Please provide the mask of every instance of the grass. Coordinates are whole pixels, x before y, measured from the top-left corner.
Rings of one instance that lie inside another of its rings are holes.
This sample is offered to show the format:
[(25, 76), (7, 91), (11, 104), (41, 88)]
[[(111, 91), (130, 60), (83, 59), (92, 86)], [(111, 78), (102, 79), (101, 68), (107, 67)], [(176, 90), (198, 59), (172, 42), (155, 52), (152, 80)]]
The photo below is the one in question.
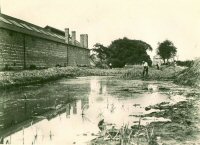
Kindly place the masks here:
[(0, 72), (0, 88), (4, 88), (13, 86), (17, 86), (33, 84), (49, 82), (50, 81), (57, 80), (61, 78), (71, 78), (79, 76), (115, 76), (123, 72), (125, 70), (121, 69), (105, 69), (89, 68), (69, 67), (53, 67), (55, 68), (51, 68), (42, 70), (30, 70), (16, 71), (12, 71)]
[[(149, 69), (149, 73), (147, 77), (144, 77), (144, 79), (149, 80), (167, 80), (171, 79), (170, 80), (175, 78), (183, 69), (182, 67), (165, 66), (162, 66), (160, 70), (155, 69), (157, 68), (151, 67)], [(120, 74), (120, 78), (127, 79), (139, 79), (143, 78), (142, 75), (143, 67), (141, 66), (134, 66), (133, 68), (126, 71), (121, 76)]]
[[(118, 78), (125, 79), (141, 79), (143, 68), (144, 67), (140, 66), (135, 65), (137, 66), (132, 66), (132, 68), (122, 68), (106, 69), (75, 67), (57, 67), (41, 70), (32, 70), (14, 71), (0, 72), (0, 88), (4, 88), (13, 86), (17, 86), (33, 84), (42, 83), (54, 80), (57, 80), (64, 77), (69, 78), (81, 76), (117, 76)], [(162, 70), (157, 70), (154, 68), (149, 68), (149, 76), (144, 79), (151, 80), (162, 80), (171, 79), (173, 78), (183, 69), (179, 67), (173, 68), (175, 67), (163, 67)]]
[(16, 71), (2, 72), (1, 71), (0, 78), (0, 86), (1, 88), (13, 86), (24, 85), (39, 83), (42, 83), (47, 81), (54, 80), (64, 77), (72, 77), (75, 75), (76, 69), (77, 68), (68, 67), (64, 69), (58, 68), (53, 68), (42, 70), (27, 70), (15, 72)]
[(124, 145), (139, 144), (144, 145), (142, 144), (149, 145), (157, 145), (156, 138), (154, 131), (154, 127), (141, 126), (139, 121), (139, 124), (131, 127), (127, 124), (121, 126), (121, 128), (117, 129), (114, 128), (114, 127), (110, 129), (105, 129), (101, 131), (98, 137), (92, 140), (90, 144), (93, 145)]
[(195, 60), (193, 65), (189, 68), (186, 69), (180, 73), (177, 77), (174, 82), (178, 84), (192, 86), (200, 87), (200, 59), (196, 59), (198, 60)]

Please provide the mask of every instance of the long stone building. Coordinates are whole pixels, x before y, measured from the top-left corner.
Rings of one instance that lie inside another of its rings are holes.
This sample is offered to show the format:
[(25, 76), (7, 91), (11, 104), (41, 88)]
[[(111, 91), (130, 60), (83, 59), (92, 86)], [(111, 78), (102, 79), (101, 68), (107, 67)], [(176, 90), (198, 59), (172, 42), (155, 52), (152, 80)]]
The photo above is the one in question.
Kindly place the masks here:
[(42, 68), (46, 68), (58, 66), (85, 66), (89, 65), (89, 55), (90, 51), (88, 48), (88, 34), (80, 34), (80, 43), (76, 39), (76, 32), (72, 30), (71, 36), (69, 33), (69, 29), (67, 28), (63, 31), (57, 29), (49, 26), (43, 28), (16, 18), (14, 18), (4, 14), (0, 14), (0, 70), (7, 69), (28, 69), (32, 67)]

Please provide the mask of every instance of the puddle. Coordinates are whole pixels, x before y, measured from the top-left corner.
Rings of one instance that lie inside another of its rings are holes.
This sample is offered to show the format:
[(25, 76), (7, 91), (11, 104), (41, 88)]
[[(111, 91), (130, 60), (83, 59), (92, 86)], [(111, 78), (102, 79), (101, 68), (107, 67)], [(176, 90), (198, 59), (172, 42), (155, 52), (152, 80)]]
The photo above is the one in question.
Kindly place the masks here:
[[(0, 120), (1, 128), (0, 135), (4, 137), (4, 143), (7, 142), (14, 144), (78, 144), (82, 145), (86, 144), (97, 136), (100, 131), (98, 127), (98, 124), (100, 120), (104, 119), (107, 124), (114, 124), (116, 128), (120, 128), (124, 124), (134, 125), (138, 123), (139, 118), (138, 116), (159, 111), (158, 109), (144, 110), (148, 106), (158, 104), (162, 102), (176, 103), (180, 101), (185, 101), (186, 97), (179, 95), (175, 95), (169, 92), (177, 86), (168, 82), (152, 82), (133, 80), (120, 80), (110, 77), (107, 80), (107, 77), (81, 77), (77, 79), (65, 79), (52, 83), (36, 87), (27, 87), (20, 90), (14, 90), (10, 92), (4, 92), (2, 96), (0, 96), (0, 102), (5, 102), (0, 105), (1, 110), (0, 115), (3, 120)], [(169, 122), (172, 120), (159, 117), (146, 117), (141, 119), (141, 126), (152, 122)], [(24, 98), (24, 94), (26, 94), (26, 98)], [(19, 122), (22, 125), (18, 126)]]

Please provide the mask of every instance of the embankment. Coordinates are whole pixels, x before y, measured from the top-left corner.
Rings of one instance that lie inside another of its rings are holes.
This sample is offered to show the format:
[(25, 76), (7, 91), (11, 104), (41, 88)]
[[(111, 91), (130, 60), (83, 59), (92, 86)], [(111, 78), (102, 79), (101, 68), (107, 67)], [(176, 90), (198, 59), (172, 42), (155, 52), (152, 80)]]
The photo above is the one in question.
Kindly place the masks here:
[(183, 67), (175, 66), (177, 67), (171, 66), (162, 66), (158, 71), (157, 69), (153, 67), (149, 67), (148, 76), (144, 77), (142, 77), (142, 75), (143, 67), (141, 66), (136, 66), (131, 69), (127, 70), (119, 76), (121, 77), (119, 78), (128, 79), (137, 79), (154, 80), (172, 80), (183, 70), (185, 69)]
[[(41, 70), (32, 70), (14, 71), (0, 72), (0, 88), (5, 88), (15, 86), (27, 85), (41, 83), (48, 82), (53, 80), (57, 80), (61, 78), (69, 78), (81, 76), (116, 76), (121, 79), (143, 79), (142, 76), (143, 67), (141, 66), (134, 66), (131, 68), (125, 68), (105, 69), (92, 68), (74, 67), (57, 67)], [(183, 70), (183, 68), (177, 67), (164, 67), (160, 70), (156, 70), (155, 68), (149, 68), (149, 76), (144, 78), (146, 79), (144, 80), (167, 80), (172, 79)]]
[(6, 88), (14, 86), (28, 85), (33, 84), (42, 83), (60, 79), (61, 78), (70, 78), (80, 76), (108, 76), (113, 75), (111, 76), (117, 75), (123, 72), (125, 70), (121, 69), (110, 69), (112, 70), (106, 69), (98, 69), (73, 67), (53, 67), (55, 68), (51, 68), (42, 70), (30, 70), (16, 71), (12, 71), (0, 72), (0, 88)]
[(200, 87), (200, 57), (198, 60), (197, 58), (194, 62), (194, 63), (191, 67), (184, 70), (178, 75), (174, 81), (175, 83), (183, 85), (193, 86)]

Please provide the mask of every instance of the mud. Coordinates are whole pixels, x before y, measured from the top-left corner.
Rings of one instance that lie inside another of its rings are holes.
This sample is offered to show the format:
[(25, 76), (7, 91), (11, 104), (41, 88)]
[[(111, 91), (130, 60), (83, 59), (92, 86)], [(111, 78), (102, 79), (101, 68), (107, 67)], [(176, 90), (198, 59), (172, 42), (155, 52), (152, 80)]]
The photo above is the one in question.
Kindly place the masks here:
[[(129, 145), (129, 144), (146, 145), (170, 145), (174, 144), (179, 145), (188, 144), (194, 145), (200, 143), (199, 139), (200, 129), (199, 127), (200, 123), (199, 111), (200, 93), (196, 90), (186, 91), (178, 91), (172, 93), (179, 94), (184, 94), (186, 97), (186, 99), (181, 101), (175, 102), (162, 102), (158, 104), (145, 107), (145, 111), (156, 110), (150, 113), (142, 115), (129, 115), (131, 116), (140, 118), (138, 119), (140, 120), (133, 122), (137, 125), (133, 125), (128, 128), (129, 132), (131, 132), (130, 136), (129, 141), (125, 141), (126, 139), (122, 137), (123, 135), (119, 133), (118, 138), (114, 140), (112, 138), (106, 139), (101, 138), (97, 138), (90, 143), (93, 144), (120, 145), (123, 143)], [(141, 125), (142, 121), (148, 120), (153, 117), (158, 118), (164, 118), (169, 120), (161, 121), (157, 121), (155, 120), (145, 125)], [(162, 87), (163, 88), (158, 90), (166, 91), (171, 90), (166, 88)], [(119, 131), (120, 131), (123, 127)]]

